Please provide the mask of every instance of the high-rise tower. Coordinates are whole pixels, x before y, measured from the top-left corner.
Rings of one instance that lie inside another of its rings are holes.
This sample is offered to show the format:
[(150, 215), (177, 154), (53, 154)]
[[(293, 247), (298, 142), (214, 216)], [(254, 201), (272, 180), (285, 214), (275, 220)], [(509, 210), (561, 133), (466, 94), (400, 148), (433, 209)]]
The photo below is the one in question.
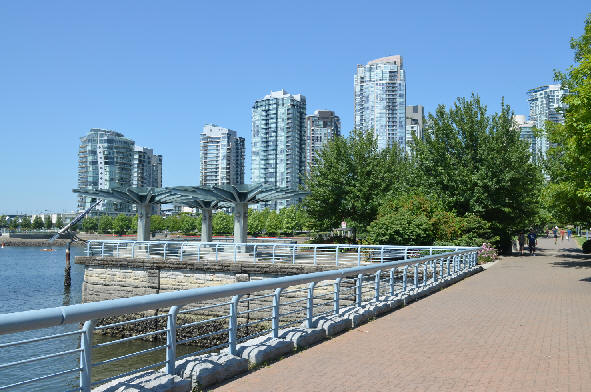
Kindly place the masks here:
[(306, 169), (309, 171), (316, 164), (317, 156), (319, 152), (329, 140), (335, 137), (340, 136), (341, 132), (341, 125), (340, 118), (335, 115), (334, 111), (322, 110), (317, 110), (314, 114), (306, 117), (306, 127), (307, 131), (306, 142)]
[[(291, 95), (284, 90), (272, 92), (254, 103), (252, 111), (252, 182), (297, 190), (303, 182), (306, 160), (306, 99), (302, 94)], [(279, 201), (268, 204), (272, 208), (280, 208), (293, 202)]]
[(355, 106), (355, 115), (354, 124), (356, 129), (360, 130), (373, 131), (377, 138), (378, 148), (382, 149), (397, 144), (404, 150), (406, 143), (406, 94), (405, 73), (400, 55), (381, 58), (371, 61), (365, 65), (358, 65), (354, 80)]
[(238, 137), (235, 131), (212, 124), (206, 124), (201, 135), (201, 166), (200, 185), (244, 184), (244, 174), (245, 142), (244, 138)]
[[(565, 108), (565, 104), (562, 101), (562, 97), (569, 92), (558, 85), (545, 85), (527, 91), (529, 107), (529, 119), (533, 122), (535, 127), (544, 131), (546, 121), (564, 124), (564, 117), (561, 109)], [(545, 156), (550, 144), (546, 135), (542, 133), (537, 142), (539, 146), (539, 153)]]

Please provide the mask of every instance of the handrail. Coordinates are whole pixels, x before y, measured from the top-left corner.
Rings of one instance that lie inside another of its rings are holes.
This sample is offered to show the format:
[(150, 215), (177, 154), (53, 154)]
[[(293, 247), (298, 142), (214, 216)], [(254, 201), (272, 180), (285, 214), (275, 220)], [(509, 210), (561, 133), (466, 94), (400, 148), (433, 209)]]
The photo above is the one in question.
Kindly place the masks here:
[[(0, 320), (0, 335), (33, 329), (37, 329), (71, 323), (82, 322), (93, 319), (138, 312), (159, 308), (174, 306), (179, 306), (194, 302), (246, 294), (258, 291), (280, 288), (285, 288), (290, 286), (335, 279), (361, 274), (372, 273), (386, 268), (401, 267), (437, 259), (442, 255), (437, 255), (420, 258), (380, 263), (374, 265), (358, 266), (343, 269), (295, 275), (271, 279), (192, 289), (127, 298), (123, 298), (89, 303), (3, 314)], [(456, 256), (470, 253), (479, 248), (469, 248), (465, 250), (448, 253), (445, 256)]]

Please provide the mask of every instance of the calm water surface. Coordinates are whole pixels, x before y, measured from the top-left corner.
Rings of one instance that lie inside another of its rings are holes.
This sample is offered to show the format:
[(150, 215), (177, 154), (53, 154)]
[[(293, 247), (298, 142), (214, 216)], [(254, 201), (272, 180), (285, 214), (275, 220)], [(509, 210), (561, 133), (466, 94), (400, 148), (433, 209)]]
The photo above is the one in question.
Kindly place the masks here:
[[(80, 303), (84, 266), (74, 264), (74, 256), (83, 255), (84, 249), (79, 247), (71, 247), (71, 268), (72, 285), (70, 290), (64, 290), (65, 247), (54, 247), (55, 251), (51, 252), (41, 251), (41, 247), (0, 247), (0, 319), (2, 314), (27, 310), (47, 308)], [(36, 361), (26, 365), (0, 369), (0, 387), (21, 381), (71, 369), (76, 369), (79, 365), (79, 352), (64, 356)], [(56, 339), (0, 349), (0, 364), (79, 348), (79, 334)], [(163, 360), (166, 354), (160, 350), (151, 354), (97, 368), (92, 375), (102, 378)], [(78, 371), (21, 387), (17, 387), (9, 390), (28, 391), (63, 391), (78, 388)], [(158, 345), (142, 341), (115, 345), (93, 352), (93, 362), (149, 348)], [(0, 335), (0, 344), (15, 341), (78, 330), (82, 327), (76, 323), (67, 325), (9, 335)], [(95, 344), (109, 339), (100, 336), (95, 338)]]

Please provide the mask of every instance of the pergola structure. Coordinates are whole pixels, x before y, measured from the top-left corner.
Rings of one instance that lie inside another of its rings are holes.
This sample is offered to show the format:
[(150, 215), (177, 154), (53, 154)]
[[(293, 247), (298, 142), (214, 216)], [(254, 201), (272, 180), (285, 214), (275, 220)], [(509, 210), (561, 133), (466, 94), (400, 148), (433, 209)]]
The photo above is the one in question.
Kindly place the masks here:
[(212, 209), (228, 206), (234, 206), (234, 243), (247, 243), (248, 221), (248, 205), (306, 195), (304, 192), (258, 184), (243, 184), (241, 185), (187, 186), (181, 186), (169, 188), (135, 187), (103, 189), (87, 188), (73, 190), (73, 192), (89, 197), (113, 200), (137, 205), (138, 221), (137, 241), (146, 241), (150, 240), (150, 217), (153, 204), (163, 204), (174, 203), (200, 209), (202, 214), (202, 221), (201, 242), (212, 242)]
[(144, 187), (116, 187), (108, 189), (100, 189), (90, 188), (74, 189), (73, 192), (86, 196), (99, 199), (113, 200), (126, 203), (135, 204), (137, 208), (138, 219), (137, 232), (137, 241), (148, 241), (150, 238), (150, 218), (153, 204), (166, 204), (175, 202), (179, 202), (182, 197), (178, 194), (166, 188)]
[[(219, 203), (232, 204), (234, 208), (234, 243), (243, 243), (247, 242), (248, 222), (248, 205), (271, 201), (291, 198), (305, 195), (306, 192), (296, 191), (286, 188), (281, 188), (259, 184), (243, 184), (239, 185), (190, 186), (181, 186), (170, 188), (174, 193), (197, 199), (217, 201)], [(211, 219), (207, 219), (209, 226), (206, 231), (211, 233)], [(202, 226), (204, 227), (205, 219), (202, 219)], [(202, 241), (204, 232), (202, 228)], [(211, 208), (208, 213), (211, 214)], [(202, 211), (206, 210), (202, 207)]]

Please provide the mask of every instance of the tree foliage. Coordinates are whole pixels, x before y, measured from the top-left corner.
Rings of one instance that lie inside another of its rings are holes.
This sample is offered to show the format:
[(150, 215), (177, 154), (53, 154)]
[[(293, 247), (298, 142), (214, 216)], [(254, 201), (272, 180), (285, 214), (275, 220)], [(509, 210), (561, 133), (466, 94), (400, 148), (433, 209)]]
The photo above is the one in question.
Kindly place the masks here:
[(398, 192), (408, 187), (410, 168), (409, 162), (397, 146), (378, 151), (376, 140), (372, 132), (353, 130), (348, 138), (337, 137), (328, 142), (318, 155), (318, 165), (313, 167), (305, 182), (309, 194), (304, 203), (311, 227), (318, 230), (329, 230), (340, 226), (341, 221), (347, 221), (348, 225), (363, 230), (375, 219), (379, 207), (385, 195)]
[(516, 232), (534, 223), (540, 208), (540, 194), (543, 180), (540, 168), (530, 161), (531, 155), (525, 142), (521, 141), (513, 123), (510, 107), (501, 102), (501, 112), (488, 115), (486, 106), (482, 105), (478, 96), (472, 95), (471, 99), (459, 98), (452, 108), (448, 109), (441, 104), (434, 114), (429, 114), (424, 140), (416, 140), (414, 155), (416, 168), (423, 184), (431, 191), (439, 195), (447, 210), (453, 211), (460, 216), (470, 213), (490, 223), (494, 235), (498, 236), (497, 246), (503, 251), (511, 250), (511, 236)]
[(98, 231), (98, 218), (94, 217), (88, 217), (88, 216), (83, 219), (82, 224), (82, 230), (87, 233), (94, 233)]
[(33, 219), (32, 224), (32, 228), (36, 230), (39, 230), (43, 228), (44, 227), (44, 223), (42, 218), (38, 215)]
[(50, 215), (45, 215), (44, 221), (44, 225), (45, 229), (51, 229), (53, 226), (52, 219)]
[(63, 218), (59, 215), (57, 216), (55, 227), (59, 229), (60, 229), (64, 227)]
[(591, 13), (585, 21), (584, 33), (578, 38), (572, 38), (570, 46), (574, 51), (575, 64), (564, 73), (560, 72), (555, 72), (555, 79), (560, 82), (564, 88), (568, 89), (569, 94), (563, 97), (563, 102), (568, 106), (564, 111), (564, 125), (548, 123), (547, 128), (550, 141), (554, 143), (548, 152), (546, 169), (550, 178), (550, 183), (546, 191), (549, 207), (554, 217), (563, 222), (576, 223), (586, 223), (591, 221), (591, 159)]
[(132, 224), (132, 218), (128, 216), (123, 214), (120, 214), (113, 220), (112, 224), (112, 228), (114, 233), (118, 235), (122, 235), (125, 234), (131, 230)]
[(233, 222), (233, 216), (222, 211), (217, 211), (219, 212), (214, 213), (212, 219), (212, 226), (213, 234), (232, 234), (234, 229)]
[(98, 223), (98, 232), (102, 234), (107, 234), (112, 232), (113, 228), (113, 220), (110, 216), (106, 215), (104, 215), (99, 218)]

